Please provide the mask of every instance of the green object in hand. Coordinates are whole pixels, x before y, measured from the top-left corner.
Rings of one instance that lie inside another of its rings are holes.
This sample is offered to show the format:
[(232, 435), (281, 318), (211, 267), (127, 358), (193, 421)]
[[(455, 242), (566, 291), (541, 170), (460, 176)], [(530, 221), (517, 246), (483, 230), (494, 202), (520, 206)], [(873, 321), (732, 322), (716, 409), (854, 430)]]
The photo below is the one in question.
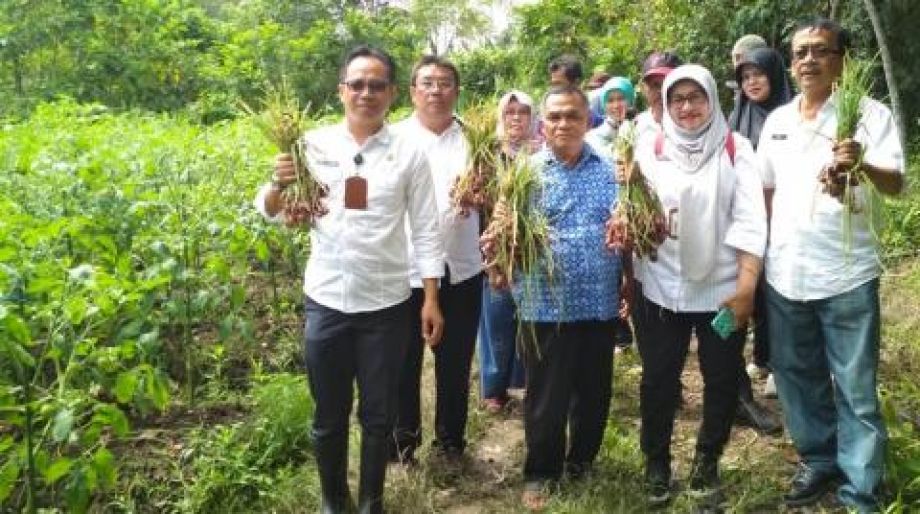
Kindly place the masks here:
[(735, 319), (733, 311), (727, 307), (722, 307), (713, 319), (711, 325), (715, 332), (723, 339), (728, 339), (736, 329)]

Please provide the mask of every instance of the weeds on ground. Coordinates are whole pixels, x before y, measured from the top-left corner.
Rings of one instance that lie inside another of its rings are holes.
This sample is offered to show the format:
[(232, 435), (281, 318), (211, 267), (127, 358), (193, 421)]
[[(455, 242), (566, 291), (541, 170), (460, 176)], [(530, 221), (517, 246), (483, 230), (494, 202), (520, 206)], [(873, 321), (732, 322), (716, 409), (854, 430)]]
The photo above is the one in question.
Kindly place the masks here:
[[(299, 469), (308, 459), (310, 445), (308, 428), (312, 419), (313, 405), (303, 376), (290, 374), (278, 374), (256, 377), (252, 391), (253, 409), (249, 418), (243, 422), (198, 431), (193, 437), (182, 457), (188, 471), (182, 478), (183, 488), (178, 504), (181, 511), (201, 513), (251, 512), (258, 505), (273, 504), (276, 498), (289, 500), (291, 492), (279, 487), (278, 483), (290, 483), (296, 477), (304, 475), (315, 476), (314, 472), (305, 473)], [(318, 491), (314, 479), (299, 483), (301, 508), (312, 498), (311, 492)], [(307, 487), (312, 481), (314, 487)]]

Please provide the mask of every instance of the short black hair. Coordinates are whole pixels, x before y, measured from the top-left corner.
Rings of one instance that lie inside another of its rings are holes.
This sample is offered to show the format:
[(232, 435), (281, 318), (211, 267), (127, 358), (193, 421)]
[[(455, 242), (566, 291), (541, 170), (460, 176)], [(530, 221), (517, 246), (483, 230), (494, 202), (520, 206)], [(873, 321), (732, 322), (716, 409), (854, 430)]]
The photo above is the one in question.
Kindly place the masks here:
[(383, 63), (387, 68), (387, 78), (390, 84), (395, 84), (397, 79), (396, 63), (392, 56), (383, 50), (367, 45), (360, 45), (350, 50), (343, 60), (339, 70), (339, 81), (345, 80), (346, 71), (351, 62), (358, 58), (364, 57), (376, 59)]
[(792, 36), (790, 39), (790, 45), (795, 35), (804, 30), (825, 30), (833, 34), (836, 40), (836, 45), (841, 55), (846, 55), (851, 45), (851, 39), (849, 31), (837, 22), (828, 18), (821, 16), (813, 16), (799, 19), (796, 23), (792, 32)]
[(438, 68), (446, 69), (451, 72), (454, 80), (455, 86), (459, 86), (460, 81), (458, 69), (452, 62), (445, 58), (437, 55), (431, 55), (429, 54), (422, 57), (413, 65), (410, 76), (410, 85), (414, 86), (420, 69), (423, 67), (432, 65)]
[(541, 105), (541, 109), (545, 112), (546, 103), (551, 96), (560, 95), (574, 95), (580, 98), (586, 110), (590, 110), (588, 97), (580, 88), (574, 85), (565, 85), (561, 86), (552, 86), (544, 96)]
[(549, 63), (548, 70), (551, 74), (558, 71), (562, 71), (567, 80), (573, 84), (578, 84), (583, 80), (584, 74), (581, 62), (576, 56), (569, 54), (563, 54), (554, 59)]

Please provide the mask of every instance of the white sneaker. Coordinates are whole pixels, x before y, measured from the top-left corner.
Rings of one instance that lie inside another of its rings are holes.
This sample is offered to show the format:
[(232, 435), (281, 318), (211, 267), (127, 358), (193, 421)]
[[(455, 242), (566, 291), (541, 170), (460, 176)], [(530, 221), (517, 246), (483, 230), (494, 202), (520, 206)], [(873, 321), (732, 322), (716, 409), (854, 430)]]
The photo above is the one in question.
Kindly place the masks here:
[(769, 370), (766, 368), (758, 366), (754, 362), (748, 364), (746, 368), (746, 372), (752, 380), (762, 380), (769, 375)]
[(776, 398), (777, 394), (773, 372), (768, 374), (766, 382), (764, 386), (763, 393), (765, 397), (770, 398)]

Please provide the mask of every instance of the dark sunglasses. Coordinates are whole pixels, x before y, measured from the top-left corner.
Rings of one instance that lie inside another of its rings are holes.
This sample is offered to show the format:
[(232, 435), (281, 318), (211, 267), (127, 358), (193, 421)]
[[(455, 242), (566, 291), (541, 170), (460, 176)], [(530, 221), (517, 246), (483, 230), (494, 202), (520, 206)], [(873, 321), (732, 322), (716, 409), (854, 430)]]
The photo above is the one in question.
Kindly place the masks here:
[(358, 93), (362, 92), (366, 90), (372, 93), (380, 93), (386, 90), (390, 83), (389, 81), (377, 79), (372, 79), (368, 80), (362, 79), (354, 79), (342, 81), (340, 83), (346, 86), (351, 92)]

